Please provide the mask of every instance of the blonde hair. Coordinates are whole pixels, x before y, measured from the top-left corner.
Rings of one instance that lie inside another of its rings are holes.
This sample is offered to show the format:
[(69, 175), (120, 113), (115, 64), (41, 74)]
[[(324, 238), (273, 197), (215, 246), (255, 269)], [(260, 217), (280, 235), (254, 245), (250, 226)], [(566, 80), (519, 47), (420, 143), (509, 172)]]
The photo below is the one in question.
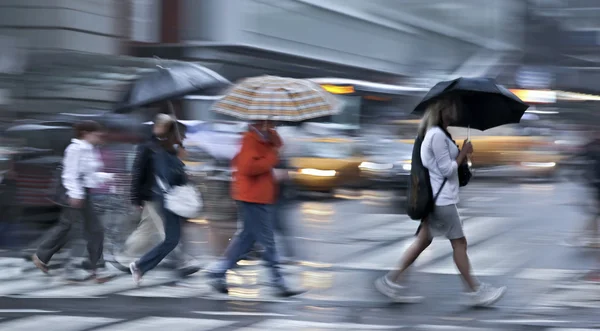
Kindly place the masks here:
[(427, 108), (425, 113), (421, 120), (418, 130), (418, 136), (424, 136), (427, 131), (431, 128), (435, 126), (440, 126), (442, 123), (442, 114), (444, 111), (451, 110), (455, 112), (457, 111), (457, 107), (456, 102), (452, 99), (447, 98), (445, 99), (441, 99), (431, 103)]

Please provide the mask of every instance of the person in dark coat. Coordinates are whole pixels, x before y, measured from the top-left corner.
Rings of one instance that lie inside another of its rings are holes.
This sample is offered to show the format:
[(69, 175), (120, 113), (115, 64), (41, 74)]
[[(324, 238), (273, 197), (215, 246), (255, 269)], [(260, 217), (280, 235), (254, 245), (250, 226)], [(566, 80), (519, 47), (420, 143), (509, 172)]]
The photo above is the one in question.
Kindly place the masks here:
[[(162, 142), (159, 137), (164, 135), (166, 130), (175, 123), (175, 119), (168, 114), (159, 114), (154, 121), (153, 133), (149, 140), (139, 146), (133, 165), (130, 197), (132, 205), (141, 210), (141, 221), (136, 229), (128, 238), (120, 255), (116, 257), (117, 267), (122, 270), (127, 270), (126, 266), (160, 242), (164, 240), (165, 236), (163, 219), (153, 199), (153, 190), (155, 179), (153, 155), (159, 150)], [(194, 259), (183, 252), (182, 248), (179, 246), (168, 256), (176, 261), (175, 265), (183, 276), (197, 272), (200, 268)], [(180, 125), (179, 129), (182, 135), (185, 131), (185, 127)]]

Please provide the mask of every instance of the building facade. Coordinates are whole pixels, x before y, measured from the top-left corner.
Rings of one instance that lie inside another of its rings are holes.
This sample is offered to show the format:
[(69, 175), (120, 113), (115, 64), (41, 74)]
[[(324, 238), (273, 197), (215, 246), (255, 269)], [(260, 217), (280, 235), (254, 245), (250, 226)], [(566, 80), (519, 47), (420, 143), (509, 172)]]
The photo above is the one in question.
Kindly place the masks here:
[[(481, 0), (429, 1), (403, 0), (189, 0), (149, 1), (145, 5), (156, 9), (147, 12), (171, 29), (173, 33), (148, 25), (145, 29), (154, 31), (154, 38), (145, 44), (136, 44), (132, 51), (136, 56), (170, 58), (197, 62), (217, 71), (232, 81), (245, 77), (268, 74), (305, 78), (312, 77), (333, 77), (357, 79), (381, 83), (426, 86), (437, 80), (457, 76), (492, 76), (498, 74), (503, 66), (510, 65), (519, 58), (523, 45), (523, 31), (526, 7), (521, 0), (486, 0), (486, 6), (481, 6)], [(197, 99), (198, 108), (205, 108), (210, 101)], [(159, 10), (166, 11), (170, 15), (160, 15)], [(173, 19), (176, 12), (179, 18)], [(141, 21), (150, 22), (150, 18)]]
[(126, 44), (122, 41), (130, 38), (130, 18), (131, 6), (127, 0), (0, 0), (0, 35), (15, 40), (20, 53), (25, 62), (23, 73), (16, 77), (11, 91), (13, 108), (25, 112), (40, 112), (71, 111), (78, 108), (95, 107), (103, 107), (113, 102), (119, 92), (114, 88), (115, 78), (101, 77), (107, 70), (99, 68), (101, 59), (111, 59), (124, 53)]

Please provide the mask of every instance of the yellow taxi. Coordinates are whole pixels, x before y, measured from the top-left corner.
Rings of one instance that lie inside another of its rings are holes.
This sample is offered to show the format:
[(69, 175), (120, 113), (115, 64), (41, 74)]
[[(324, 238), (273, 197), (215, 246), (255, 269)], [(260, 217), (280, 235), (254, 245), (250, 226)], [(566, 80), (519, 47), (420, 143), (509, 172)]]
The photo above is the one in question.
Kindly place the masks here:
[(360, 171), (359, 166), (364, 160), (358, 146), (351, 138), (299, 138), (294, 140), (293, 155), (289, 160), (289, 164), (292, 169), (290, 175), (298, 189), (306, 191), (321, 192), (331, 192), (337, 188), (351, 186), (358, 183), (360, 179)]
[[(527, 132), (526, 128), (518, 124), (510, 124), (484, 131), (470, 130), (466, 128), (450, 127), (449, 131), (461, 149), (463, 142), (469, 135), (474, 148), (474, 153), (469, 157), (474, 169), (479, 175), (504, 176), (517, 176), (550, 177), (554, 175), (557, 170), (557, 165), (564, 157), (555, 148), (554, 140), (534, 132)], [(404, 143), (413, 143), (420, 120), (403, 120), (394, 122), (396, 129), (396, 134)]]
[[(553, 177), (557, 169), (557, 164), (564, 158), (555, 148), (554, 140), (534, 133), (528, 133), (522, 126), (511, 124), (484, 131), (471, 130), (470, 139), (474, 148), (474, 152), (470, 159), (478, 174), (491, 174), (500, 176), (507, 175), (519, 175), (539, 177)], [(448, 128), (461, 149), (464, 140), (469, 136), (466, 128)]]

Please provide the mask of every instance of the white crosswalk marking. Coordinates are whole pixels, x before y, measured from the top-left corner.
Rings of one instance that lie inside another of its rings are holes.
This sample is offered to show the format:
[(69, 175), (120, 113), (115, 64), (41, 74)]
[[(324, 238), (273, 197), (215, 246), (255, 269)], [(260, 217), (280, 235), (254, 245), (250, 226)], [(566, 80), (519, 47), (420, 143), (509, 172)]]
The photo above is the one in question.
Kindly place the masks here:
[(219, 320), (207, 319), (179, 318), (150, 317), (140, 319), (112, 325), (94, 330), (97, 331), (136, 331), (140, 330), (149, 331), (175, 330), (180, 331), (208, 331), (234, 324), (237, 322)]
[(428, 331), (445, 330), (450, 331), (454, 330), (475, 331), (494, 331), (494, 329), (487, 328), (469, 327), (462, 326), (446, 325), (417, 325), (414, 329), (414, 330), (419, 331)]
[(549, 331), (598, 331), (598, 329), (584, 328), (550, 328), (546, 330)]
[(352, 231), (354, 232), (346, 237), (350, 240), (379, 241), (385, 241), (394, 240), (414, 234), (418, 226), (418, 222), (407, 220), (402, 220), (404, 221), (393, 222), (380, 226), (370, 227), (362, 231)]
[(34, 330), (55, 331), (80, 331), (119, 321), (116, 319), (97, 317), (62, 316), (33, 316), (0, 323), (0, 331), (27, 331)]
[[(515, 269), (519, 266), (524, 264), (530, 257), (527, 253), (528, 249), (524, 247), (517, 247), (515, 243), (505, 242), (497, 242), (490, 245), (482, 245), (469, 248), (469, 257), (473, 271), (474, 276), (496, 276), (506, 274)], [(459, 274), (451, 255), (441, 261), (424, 268), (420, 271), (427, 273), (442, 274)]]
[[(491, 327), (470, 327), (462, 325), (425, 324), (411, 326), (405, 325), (386, 325), (337, 322), (319, 322), (303, 320), (292, 320), (279, 318), (260, 320), (249, 325), (239, 325), (243, 320), (243, 316), (262, 316), (260, 313), (254, 315), (238, 314), (219, 314), (217, 311), (216, 316), (227, 315), (230, 319), (166, 317), (158, 317), (152, 316), (126, 321), (121, 319), (89, 316), (45, 315), (35, 315), (6, 321), (0, 316), (0, 331), (27, 331), (31, 330), (58, 331), (135, 331), (139, 330), (152, 331), (170, 330), (187, 331), (214, 331), (218, 330), (247, 331), (280, 330), (292, 331), (315, 330), (353, 330), (357, 331), (380, 330), (419, 330), (424, 331), (447, 330), (484, 331), (505, 330), (507, 325), (537, 326), (554, 325), (556, 327), (546, 327), (539, 330), (558, 331), (588, 331), (596, 329), (576, 328), (561, 328), (556, 326), (571, 323), (570, 321), (553, 319), (518, 319), (480, 320)], [(239, 316), (239, 320), (231, 319), (234, 316)], [(210, 312), (198, 312), (205, 314)], [(269, 314), (263, 316), (274, 316)]]
[(48, 289), (56, 287), (63, 284), (56, 282), (56, 280), (52, 278), (45, 276), (36, 276), (30, 277), (24, 277), (16, 279), (10, 280), (3, 280), (0, 284), (0, 296), (4, 296), (29, 292), (34, 291), (40, 289)]
[(313, 330), (359, 330), (363, 331), (370, 330), (388, 330), (399, 329), (399, 326), (379, 325), (358, 324), (352, 323), (328, 323), (305, 321), (275, 319), (268, 320), (254, 324), (248, 327), (238, 329), (238, 331), (251, 331), (274, 330), (286, 330), (290, 331)]
[[(129, 290), (135, 287), (131, 277), (120, 277), (104, 284), (96, 284), (92, 283), (86, 284), (80, 284), (68, 285), (50, 289), (30, 292), (21, 295), (30, 298), (90, 298), (99, 297)], [(172, 282), (173, 278), (149, 278), (149, 277), (143, 280), (142, 286), (154, 286)]]
[(525, 269), (519, 272), (514, 278), (533, 280), (540, 280), (553, 282), (567, 280), (572, 278), (582, 271), (567, 269), (549, 269), (531, 268), (529, 269)]
[[(362, 269), (389, 270), (395, 267), (396, 263), (406, 249), (413, 243), (414, 239), (410, 238), (387, 247), (384, 252), (377, 250), (371, 253), (363, 255), (348, 263), (339, 263), (344, 267), (352, 269)], [(464, 224), (464, 231), (468, 238), (470, 244), (475, 244), (486, 240), (500, 233), (504, 230), (509, 229), (516, 220), (498, 217), (474, 217)], [(417, 267), (425, 265), (435, 260), (450, 254), (452, 250), (451, 246), (444, 240), (433, 241), (433, 243), (419, 258), (415, 264)]]
[(148, 287), (136, 289), (119, 293), (119, 295), (135, 297), (153, 297), (176, 298), (183, 298), (196, 297), (210, 293), (214, 290), (207, 284), (203, 284), (203, 285), (191, 287), (159, 286), (157, 287)]

